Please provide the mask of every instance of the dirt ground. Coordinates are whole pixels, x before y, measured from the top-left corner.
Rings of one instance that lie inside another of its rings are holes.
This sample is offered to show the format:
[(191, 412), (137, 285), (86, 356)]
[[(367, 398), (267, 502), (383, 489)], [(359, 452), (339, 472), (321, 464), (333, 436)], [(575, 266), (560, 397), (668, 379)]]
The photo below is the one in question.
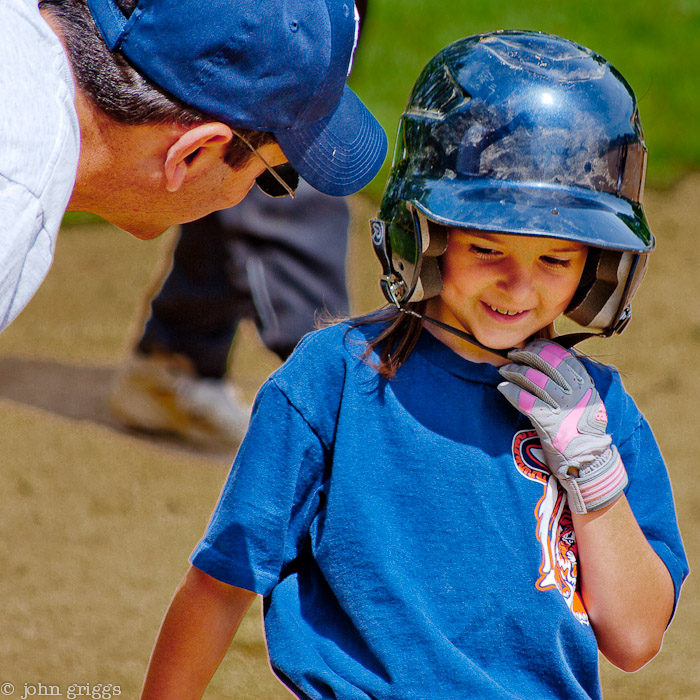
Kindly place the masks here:
[[(214, 505), (232, 457), (231, 451), (201, 451), (177, 441), (124, 432), (111, 420), (105, 402), (111, 376), (126, 356), (143, 313), (143, 302), (163, 268), (175, 231), (151, 243), (139, 242), (107, 225), (68, 228), (60, 234), (54, 265), (42, 289), (18, 319), (0, 338), (0, 433), (3, 437), (0, 501), (2, 535), (0, 553), (0, 692), (7, 698), (46, 694), (69, 698), (72, 684), (103, 697), (136, 697), (161, 617)], [(700, 175), (688, 177), (671, 190), (647, 192), (646, 209), (658, 242), (646, 280), (635, 300), (633, 322), (621, 338), (589, 343), (582, 348), (622, 369), (628, 388), (651, 422), (671, 473), (684, 540), (693, 566), (700, 556), (700, 481), (696, 477), (700, 439), (699, 413), (700, 287)], [(700, 613), (698, 580), (691, 575), (660, 655), (638, 673), (627, 675), (601, 662), (606, 700), (696, 700), (700, 695)], [(229, 697), (270, 700), (290, 697), (269, 671), (264, 649), (260, 605), (254, 606), (205, 697), (211, 700)], [(349, 264), (354, 311), (364, 311), (381, 303), (366, 222), (375, 207), (358, 195), (352, 201), (354, 223)], [(278, 361), (260, 345), (252, 328), (244, 327), (234, 345), (231, 376), (249, 400)]]

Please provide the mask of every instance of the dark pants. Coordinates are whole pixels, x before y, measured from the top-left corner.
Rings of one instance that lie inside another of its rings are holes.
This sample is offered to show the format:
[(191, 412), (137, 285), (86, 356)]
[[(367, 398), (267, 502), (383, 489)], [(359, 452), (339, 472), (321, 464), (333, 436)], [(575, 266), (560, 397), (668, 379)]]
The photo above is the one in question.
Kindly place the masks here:
[(219, 212), (183, 226), (174, 254), (172, 267), (160, 291), (151, 303), (151, 314), (137, 348), (142, 352), (181, 353), (191, 360), (200, 376), (219, 378), (224, 376), (234, 335), (241, 318), (254, 320), (264, 345), (285, 359), (302, 336), (314, 328), (317, 313), (326, 311), (335, 316), (348, 315), (348, 302), (345, 275), (345, 263), (349, 217), (345, 199), (324, 195), (301, 182), (295, 199), (267, 197), (254, 187), (244, 201), (234, 208)]

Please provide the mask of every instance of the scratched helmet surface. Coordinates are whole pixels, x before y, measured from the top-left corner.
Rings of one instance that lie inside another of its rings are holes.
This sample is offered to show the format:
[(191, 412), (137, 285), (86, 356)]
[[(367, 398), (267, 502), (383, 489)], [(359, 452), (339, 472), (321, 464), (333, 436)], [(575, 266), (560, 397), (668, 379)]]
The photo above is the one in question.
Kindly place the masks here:
[(655, 244), (642, 207), (646, 153), (636, 99), (629, 84), (606, 59), (569, 40), (539, 32), (501, 31), (460, 39), (437, 54), (419, 76), (400, 121), (392, 169), (377, 219), (372, 222), (374, 248), (383, 265), (382, 289), (390, 302), (401, 304), (437, 295), (441, 289), (437, 259), (446, 245), (445, 226), (513, 234), (544, 236), (583, 242), (591, 247), (579, 289), (566, 313), (579, 324), (608, 333), (622, 330), (629, 316), (629, 304), (646, 268), (646, 257)]

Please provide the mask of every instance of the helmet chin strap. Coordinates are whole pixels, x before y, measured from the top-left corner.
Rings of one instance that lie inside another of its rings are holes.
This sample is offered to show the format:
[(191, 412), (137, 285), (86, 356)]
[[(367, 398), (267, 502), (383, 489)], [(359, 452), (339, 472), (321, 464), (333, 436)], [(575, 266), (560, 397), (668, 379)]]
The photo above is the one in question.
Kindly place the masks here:
[(398, 305), (398, 309), (403, 313), (419, 318), (423, 321), (427, 322), (444, 330), (488, 352), (499, 356), (508, 360), (508, 354), (513, 348), (500, 350), (487, 347), (478, 341), (474, 336), (438, 320)]
[[(466, 332), (444, 323), (438, 320), (404, 307), (397, 304), (397, 308), (403, 313), (413, 316), (440, 328), (470, 343), (483, 350), (503, 358), (509, 359), (509, 353), (516, 348), (500, 349), (491, 348), (483, 344), (472, 335)], [(567, 349), (571, 349), (575, 344), (592, 337), (608, 337), (608, 333), (580, 332), (563, 335), (553, 338), (552, 341)]]

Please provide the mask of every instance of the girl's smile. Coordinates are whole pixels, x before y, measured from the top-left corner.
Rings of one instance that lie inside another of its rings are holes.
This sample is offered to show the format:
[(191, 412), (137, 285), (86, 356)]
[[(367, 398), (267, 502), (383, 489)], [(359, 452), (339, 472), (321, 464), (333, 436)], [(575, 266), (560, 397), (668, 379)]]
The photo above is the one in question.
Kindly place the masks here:
[(487, 309), (492, 312), (495, 318), (506, 323), (510, 320), (515, 322), (521, 319), (523, 315), (528, 313), (528, 310), (510, 310), (496, 307), (486, 303), (482, 302)]
[[(454, 228), (450, 230), (447, 249), (442, 258), (443, 292), (428, 302), (427, 314), (474, 335), (482, 344), (495, 349), (504, 349), (521, 345), (536, 333), (550, 325), (568, 306), (578, 286), (587, 255), (587, 247), (579, 242), (544, 237), (492, 233)], [(429, 329), (457, 352), (471, 359), (498, 363), (497, 358), (448, 333)]]

